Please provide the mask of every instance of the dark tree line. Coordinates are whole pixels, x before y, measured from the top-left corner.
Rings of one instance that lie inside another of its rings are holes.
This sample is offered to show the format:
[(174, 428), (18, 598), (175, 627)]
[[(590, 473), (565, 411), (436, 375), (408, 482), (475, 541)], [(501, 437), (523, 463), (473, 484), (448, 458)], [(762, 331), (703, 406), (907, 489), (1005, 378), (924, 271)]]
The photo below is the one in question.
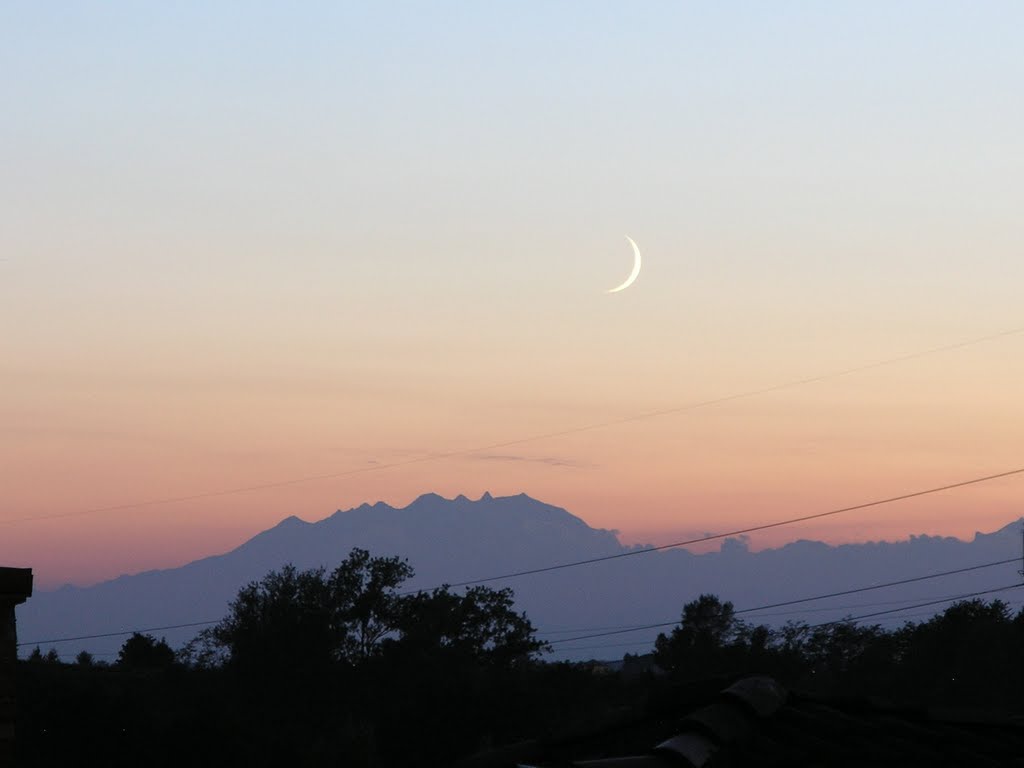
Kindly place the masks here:
[(397, 557), (374, 557), (358, 547), (331, 573), (322, 568), (300, 571), (290, 565), (244, 587), (230, 606), (228, 615), (217, 625), (201, 633), (182, 655), (191, 663), (206, 665), (222, 663), (232, 669), (271, 672), (317, 671), (333, 665), (353, 670), (385, 656), (388, 660), (412, 659), (422, 663), (458, 663), (509, 668), (528, 663), (545, 645), (535, 638), (535, 629), (525, 614), (515, 612), (512, 590), (473, 587), (458, 595), (446, 587), (404, 594), (397, 591), (413, 574), (413, 568)]
[(960, 704), (1016, 706), (1024, 679), (1024, 609), (1014, 615), (1005, 602), (975, 599), (957, 602), (925, 622), (908, 622), (896, 629), (886, 629), (878, 625), (863, 625), (847, 620), (812, 626), (802, 622), (790, 622), (777, 629), (747, 623), (736, 616), (733, 605), (712, 595), (704, 595), (684, 606), (680, 622), (669, 634), (660, 634), (655, 643), (654, 658), (657, 664), (677, 679), (693, 679), (713, 674), (732, 675), (754, 672), (772, 673), (792, 686), (839, 693), (886, 695), (903, 700), (941, 701)]
[(582, 691), (600, 682), (581, 671), (539, 662), (544, 647), (527, 615), (515, 610), (512, 590), (481, 587), (402, 592), (414, 572), (406, 561), (354, 549), (336, 568), (301, 570), (289, 564), (240, 589), (223, 619), (176, 653), (163, 641), (142, 633), (130, 636), (111, 665), (82, 653), (74, 665), (60, 664), (56, 653), (35, 652), (21, 670), (24, 707), (19, 724), (20, 763), (27, 766), (76, 763), (114, 765), (178, 765), (190, 763), (229, 765), (346, 765), (449, 764), (454, 757), (535, 733), (547, 723), (598, 705), (600, 695), (581, 702)]
[(447, 765), (481, 749), (599, 721), (628, 704), (640, 710), (677, 694), (676, 682), (728, 678), (751, 673), (770, 673), (789, 687), (826, 693), (885, 695), (897, 701), (1016, 707), (1024, 677), (1024, 612), (1013, 615), (1004, 602), (959, 601), (932, 619), (891, 630), (844, 621), (817, 626), (794, 622), (775, 629), (742, 621), (730, 603), (708, 594), (683, 606), (678, 626), (656, 640), (652, 657), (665, 676), (596, 674), (595, 664), (544, 662), (544, 646), (526, 615), (515, 610), (512, 590), (483, 587), (403, 591), (413, 572), (407, 561), (354, 549), (334, 570), (285, 567), (241, 588), (224, 618), (177, 653), (162, 639), (136, 633), (127, 639), (112, 665), (80, 653), (75, 664), (62, 664), (56, 653), (37, 650), (19, 668), (19, 761), (24, 766), (80, 764), (173, 766), (191, 764), (266, 766), (283, 764), (368, 766)]

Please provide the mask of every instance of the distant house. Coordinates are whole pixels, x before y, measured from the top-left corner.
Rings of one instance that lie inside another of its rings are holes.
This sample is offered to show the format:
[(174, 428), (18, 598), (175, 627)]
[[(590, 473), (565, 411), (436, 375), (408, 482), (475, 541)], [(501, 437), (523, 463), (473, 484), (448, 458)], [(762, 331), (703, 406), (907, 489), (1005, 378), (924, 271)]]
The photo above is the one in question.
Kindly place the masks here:
[(0, 568), (0, 766), (13, 764), (13, 749), (14, 725), (16, 710), (14, 676), (17, 657), (17, 641), (15, 619), (15, 606), (25, 601), (32, 593), (32, 569)]
[(625, 679), (634, 680), (649, 677), (662, 677), (667, 673), (655, 663), (653, 654), (625, 654), (622, 660), (608, 661), (593, 660), (578, 664), (594, 674), (603, 675), (617, 674)]
[(625, 654), (621, 664), (620, 675), (624, 678), (629, 680), (642, 679), (648, 677), (662, 677), (666, 675), (665, 671), (656, 664), (653, 652), (646, 654)]

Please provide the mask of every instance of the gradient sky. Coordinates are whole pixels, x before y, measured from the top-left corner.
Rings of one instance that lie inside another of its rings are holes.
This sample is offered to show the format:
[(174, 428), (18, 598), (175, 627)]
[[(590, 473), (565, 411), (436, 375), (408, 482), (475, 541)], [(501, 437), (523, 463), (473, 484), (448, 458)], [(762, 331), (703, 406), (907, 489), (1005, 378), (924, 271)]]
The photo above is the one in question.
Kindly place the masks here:
[[(705, 408), (400, 467), (381, 466), (594, 424), (844, 369), (1024, 326), (1024, 218), (1023, 6), (1018, 3), (332, 3), (5, 3), (0, 13), (0, 563), (34, 567), (40, 586), (91, 581), (222, 552), (292, 513), (311, 521), (369, 500), (404, 505), (421, 493), (528, 493), (635, 541), (658, 542), (827, 509), (1024, 466), (1024, 334)], [(1020, 516), (1024, 480), (1010, 480), (752, 537), (755, 548), (803, 536), (844, 541), (993, 530)], [(350, 476), (192, 501), (25, 522), (35, 517), (354, 470)], [(629, 291), (608, 295), (632, 267), (627, 234), (641, 246), (645, 269)]]

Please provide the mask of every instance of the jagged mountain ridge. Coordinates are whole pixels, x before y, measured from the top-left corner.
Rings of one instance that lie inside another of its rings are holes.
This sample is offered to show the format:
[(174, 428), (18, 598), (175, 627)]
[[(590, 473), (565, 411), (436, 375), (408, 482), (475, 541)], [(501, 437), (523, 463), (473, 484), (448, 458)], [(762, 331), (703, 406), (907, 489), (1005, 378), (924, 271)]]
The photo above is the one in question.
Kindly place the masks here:
[[(300, 568), (336, 565), (356, 545), (377, 554), (406, 556), (417, 572), (411, 587), (427, 587), (633, 551), (620, 543), (613, 531), (592, 528), (570, 512), (526, 496), (445, 499), (428, 493), (403, 508), (368, 503), (313, 523), (291, 516), (225, 554), (201, 559), (180, 567), (128, 575), (86, 588), (69, 587), (39, 593), (19, 609), (19, 637), (22, 641), (84, 635), (218, 619), (241, 586), (290, 561)], [(654, 623), (676, 618), (683, 603), (703, 592), (713, 592), (743, 608), (1020, 556), (1020, 533), (1016, 523), (991, 534), (977, 534), (972, 541), (921, 535), (906, 541), (833, 546), (803, 539), (775, 549), (750, 552), (743, 541), (727, 538), (718, 552), (697, 555), (685, 550), (668, 550), (495, 582), (489, 585), (513, 587), (520, 607), (544, 631)], [(832, 611), (821, 611), (829, 602), (803, 606), (809, 613), (765, 616), (757, 620), (778, 624), (790, 617), (822, 622), (846, 614), (893, 607), (896, 600), (923, 601), (1013, 582), (1018, 564), (1009, 565), (831, 601)], [(617, 656), (632, 649), (616, 643), (651, 640), (655, 631), (567, 645), (583, 649), (559, 657)], [(55, 646), (68, 658), (84, 648), (109, 659), (124, 638), (100, 638)], [(178, 646), (199, 628), (156, 631)], [(548, 637), (572, 637), (571, 632)]]

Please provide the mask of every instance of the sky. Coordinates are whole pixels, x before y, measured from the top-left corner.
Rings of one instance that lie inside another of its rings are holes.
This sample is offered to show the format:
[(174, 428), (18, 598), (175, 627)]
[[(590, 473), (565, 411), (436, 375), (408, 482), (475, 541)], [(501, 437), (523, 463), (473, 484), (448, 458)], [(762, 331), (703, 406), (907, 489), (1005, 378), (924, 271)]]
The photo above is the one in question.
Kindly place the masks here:
[[(529, 494), (637, 542), (658, 543), (832, 509), (1024, 466), (1024, 332), (838, 376), (829, 374), (1022, 328), (1024, 157), (1024, 49), (1018, 44), (1024, 9), (1019, 3), (302, 3), (7, 3), (0, 9), (0, 564), (34, 567), (39, 587), (94, 581), (223, 552), (292, 513), (311, 521), (367, 501), (404, 505), (421, 494)], [(755, 535), (754, 549), (804, 537), (836, 542), (995, 530), (1021, 515), (1022, 479), (1010, 479)], [(640, 246), (644, 266), (634, 286), (612, 295), (634, 263), (627, 235)], [(827, 378), (697, 408), (688, 405), (820, 376)], [(336, 476), (213, 496), (204, 494), (327, 475)]]

